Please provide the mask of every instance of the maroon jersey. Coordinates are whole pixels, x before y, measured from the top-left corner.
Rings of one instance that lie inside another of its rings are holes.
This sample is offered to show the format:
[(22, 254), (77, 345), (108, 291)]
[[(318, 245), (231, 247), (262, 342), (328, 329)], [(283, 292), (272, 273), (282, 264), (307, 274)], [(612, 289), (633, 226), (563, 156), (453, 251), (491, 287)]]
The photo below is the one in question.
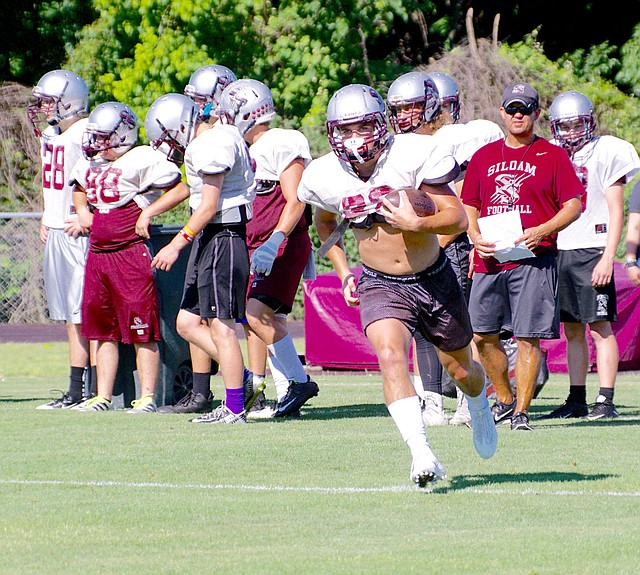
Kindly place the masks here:
[[(512, 148), (505, 145), (503, 141), (492, 142), (476, 152), (468, 166), (461, 196), (463, 203), (478, 209), (482, 217), (513, 210), (519, 210), (523, 229), (535, 227), (553, 218), (567, 201), (581, 195), (584, 189), (574, 170), (566, 151), (537, 136), (530, 146)], [(502, 264), (492, 258), (487, 260), (475, 257), (474, 271), (480, 273), (491, 273), (518, 266), (519, 262), (506, 262)], [(556, 234), (543, 238), (534, 252), (556, 251)]]
[(133, 200), (123, 206), (109, 210), (94, 210), (93, 219), (90, 236), (90, 252), (102, 252), (118, 250), (126, 246), (144, 242), (144, 239), (135, 232), (135, 224), (142, 210)]

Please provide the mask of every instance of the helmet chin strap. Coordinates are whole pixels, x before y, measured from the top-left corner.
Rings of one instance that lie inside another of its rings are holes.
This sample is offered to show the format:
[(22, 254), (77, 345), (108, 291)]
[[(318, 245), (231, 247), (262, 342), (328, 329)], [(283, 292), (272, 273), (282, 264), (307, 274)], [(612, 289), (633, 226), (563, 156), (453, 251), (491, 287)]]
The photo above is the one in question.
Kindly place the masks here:
[(362, 157), (358, 151), (360, 148), (364, 147), (366, 143), (364, 138), (350, 138), (346, 140), (345, 139), (344, 144), (345, 148), (352, 154), (359, 163), (364, 163), (365, 159)]

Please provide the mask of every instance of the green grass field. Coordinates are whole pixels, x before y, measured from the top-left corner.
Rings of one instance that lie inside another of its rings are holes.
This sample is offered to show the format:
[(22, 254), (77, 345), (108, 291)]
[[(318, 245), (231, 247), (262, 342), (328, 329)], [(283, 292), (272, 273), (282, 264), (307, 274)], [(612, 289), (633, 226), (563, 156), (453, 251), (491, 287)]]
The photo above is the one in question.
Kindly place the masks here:
[[(194, 573), (265, 574), (558, 574), (636, 574), (640, 573), (640, 378), (637, 373), (620, 375), (615, 399), (622, 417), (608, 422), (534, 422), (535, 432), (513, 432), (501, 426), (497, 454), (488, 461), (475, 456), (469, 428), (445, 427), (429, 430), (431, 444), (449, 475), (430, 492), (418, 491), (409, 483), (410, 456), (382, 403), (379, 375), (326, 374), (317, 377), (321, 394), (311, 401), (300, 420), (253, 422), (245, 426), (210, 426), (190, 424), (187, 416), (131, 415), (121, 411), (97, 414), (37, 411), (33, 408), (49, 399), (51, 388), (67, 389), (65, 344), (0, 344), (0, 574), (187, 574)], [(554, 375), (533, 405), (534, 416), (562, 403), (567, 391), (566, 377)], [(597, 377), (590, 375), (588, 393), (592, 401), (597, 391)], [(220, 378), (214, 378), (216, 398), (224, 396)], [(447, 410), (453, 412), (455, 400), (447, 400)]]

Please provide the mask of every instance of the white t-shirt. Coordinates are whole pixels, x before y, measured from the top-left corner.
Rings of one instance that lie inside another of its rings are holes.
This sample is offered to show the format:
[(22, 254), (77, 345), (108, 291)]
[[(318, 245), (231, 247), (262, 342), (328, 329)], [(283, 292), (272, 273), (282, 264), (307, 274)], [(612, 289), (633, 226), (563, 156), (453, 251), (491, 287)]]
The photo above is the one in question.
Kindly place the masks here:
[(235, 126), (222, 124), (218, 121), (212, 128), (201, 133), (187, 146), (185, 153), (185, 167), (190, 193), (189, 205), (193, 211), (201, 205), (202, 197), (203, 176), (208, 175), (224, 174), (224, 180), (216, 213), (230, 208), (251, 203), (256, 195), (253, 188), (254, 178), (254, 164), (249, 155), (248, 146), (238, 130)]
[(72, 175), (72, 181), (76, 181), (86, 190), (88, 203), (100, 210), (106, 210), (121, 207), (133, 200), (142, 210), (161, 196), (163, 190), (174, 186), (181, 180), (181, 170), (166, 158), (165, 154), (148, 146), (136, 146), (114, 161), (106, 161), (99, 159), (88, 160), (83, 157), (76, 163)]
[(312, 161), (304, 171), (298, 190), (298, 198), (304, 202), (347, 217), (354, 217), (354, 212), (360, 215), (377, 211), (381, 200), (380, 186), (388, 186), (392, 189), (407, 187), (418, 188), (423, 182), (432, 183), (449, 183), (455, 176), (458, 170), (456, 161), (446, 146), (439, 145), (434, 137), (410, 133), (391, 136), (385, 150), (379, 158), (374, 171), (370, 178), (365, 182), (360, 179), (349, 163), (341, 160), (332, 152)]
[(583, 197), (583, 211), (580, 218), (558, 233), (557, 244), (559, 250), (566, 250), (606, 246), (609, 223), (609, 213), (605, 191), (622, 178), (626, 184), (640, 171), (640, 160), (634, 147), (628, 142), (613, 136), (606, 135), (594, 138), (573, 155), (572, 162), (585, 188), (586, 193)]
[(61, 134), (58, 127), (50, 126), (46, 129), (41, 137), (42, 178), (44, 205), (44, 211), (42, 221), (47, 227), (60, 229), (64, 228), (65, 222), (71, 215), (75, 214), (72, 197), (73, 187), (70, 183), (72, 171), (78, 159), (82, 158), (82, 140), (87, 121), (86, 118), (76, 121)]

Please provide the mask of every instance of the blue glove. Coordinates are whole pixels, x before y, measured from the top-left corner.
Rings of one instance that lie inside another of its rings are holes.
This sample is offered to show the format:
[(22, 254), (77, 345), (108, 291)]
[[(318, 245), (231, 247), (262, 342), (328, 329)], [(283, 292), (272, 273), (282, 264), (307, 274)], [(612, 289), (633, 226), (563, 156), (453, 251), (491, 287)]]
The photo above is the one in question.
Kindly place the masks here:
[(271, 271), (280, 246), (286, 237), (285, 234), (279, 231), (274, 231), (267, 241), (255, 250), (252, 255), (250, 273), (269, 275)]

